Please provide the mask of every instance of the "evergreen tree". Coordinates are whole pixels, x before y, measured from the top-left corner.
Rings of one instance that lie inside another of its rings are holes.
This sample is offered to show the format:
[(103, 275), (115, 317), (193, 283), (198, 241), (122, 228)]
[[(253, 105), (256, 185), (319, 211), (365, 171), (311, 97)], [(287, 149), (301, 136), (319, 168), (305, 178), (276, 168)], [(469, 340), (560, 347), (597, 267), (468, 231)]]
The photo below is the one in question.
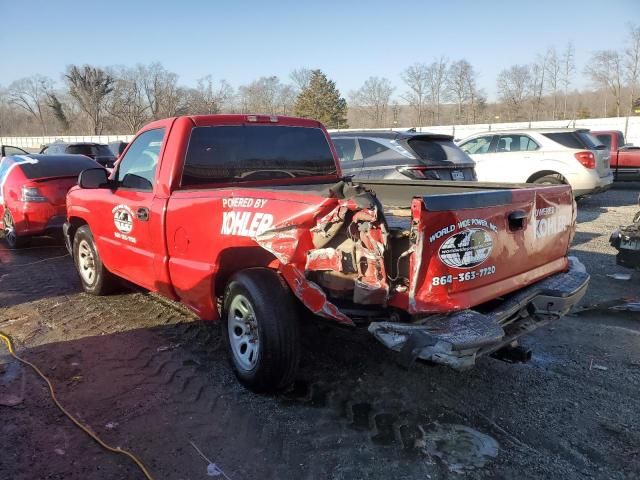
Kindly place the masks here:
[(327, 77), (320, 69), (312, 71), (308, 85), (300, 91), (295, 103), (294, 110), (294, 114), (298, 116), (315, 119), (321, 122), (328, 128), (348, 128), (346, 120), (347, 108), (346, 100), (340, 96), (340, 92), (336, 87), (335, 82), (331, 81)]

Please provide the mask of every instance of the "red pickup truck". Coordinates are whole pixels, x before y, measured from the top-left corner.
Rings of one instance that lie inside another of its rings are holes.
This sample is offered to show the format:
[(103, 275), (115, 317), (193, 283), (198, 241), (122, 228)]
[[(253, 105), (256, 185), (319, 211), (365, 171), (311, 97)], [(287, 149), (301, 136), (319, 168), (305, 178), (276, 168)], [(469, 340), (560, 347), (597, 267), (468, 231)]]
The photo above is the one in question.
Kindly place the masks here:
[(597, 137), (610, 151), (610, 166), (614, 174), (614, 181), (640, 181), (640, 147), (633, 146), (625, 143), (624, 134), (620, 131), (592, 131), (591, 134)]
[(221, 320), (232, 366), (241, 383), (256, 391), (279, 389), (294, 380), (299, 354), (298, 322), (310, 319), (305, 310), (343, 326), (366, 327), (381, 343), (397, 351), (407, 365), (419, 358), (461, 369), (471, 367), (480, 355), (509, 353), (519, 336), (567, 313), (586, 291), (589, 276), (577, 260), (566, 256), (574, 233), (576, 209), (570, 187), (434, 181), (383, 181), (355, 184), (342, 177), (334, 147), (323, 125), (314, 120), (275, 116), (247, 115), (209, 115), (172, 118), (154, 122), (143, 128), (125, 150), (108, 179), (104, 169), (88, 169), (79, 176), (79, 183), (67, 196), (68, 219), (63, 231), (85, 292), (99, 295), (109, 293), (117, 276), (186, 304), (204, 320)]

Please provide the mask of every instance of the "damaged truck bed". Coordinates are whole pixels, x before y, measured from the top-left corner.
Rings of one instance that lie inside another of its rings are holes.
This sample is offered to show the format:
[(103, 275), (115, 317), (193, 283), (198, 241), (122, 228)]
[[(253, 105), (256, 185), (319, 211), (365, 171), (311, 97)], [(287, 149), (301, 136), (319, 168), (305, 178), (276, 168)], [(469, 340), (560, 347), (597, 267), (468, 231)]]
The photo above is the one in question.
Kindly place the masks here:
[(316, 121), (274, 116), (216, 115), (166, 119), (144, 127), (124, 153), (108, 180), (103, 172), (88, 171), (81, 174), (79, 187), (69, 192), (65, 235), (86, 292), (106, 294), (116, 275), (186, 304), (204, 319), (223, 320), (231, 364), (238, 378), (251, 389), (262, 391), (283, 387), (294, 379), (298, 355), (298, 304), (332, 322), (351, 327), (365, 327), (384, 345), (399, 352), (400, 360), (407, 365), (419, 358), (461, 369), (471, 367), (478, 356), (513, 349), (519, 336), (567, 313), (585, 292), (589, 278), (579, 261), (566, 257), (574, 232), (576, 210), (570, 187), (422, 181), (355, 184), (341, 178), (334, 149), (323, 126)]

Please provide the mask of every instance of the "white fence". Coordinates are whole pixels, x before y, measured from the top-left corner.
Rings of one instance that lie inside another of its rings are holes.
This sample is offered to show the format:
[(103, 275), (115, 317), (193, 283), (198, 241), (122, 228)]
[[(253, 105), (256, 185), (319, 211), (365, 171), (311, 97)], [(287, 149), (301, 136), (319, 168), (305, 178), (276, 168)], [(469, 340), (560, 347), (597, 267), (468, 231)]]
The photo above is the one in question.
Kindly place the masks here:
[[(628, 143), (640, 144), (640, 116), (632, 117), (619, 117), (588, 119), (566, 121), (568, 120), (482, 124), (419, 127), (418, 131), (423, 132), (442, 133), (452, 135), (457, 139), (462, 139), (470, 135), (486, 131), (495, 131), (511, 129), (543, 128), (547, 127), (556, 128), (566, 127), (571, 128), (588, 128), (594, 130), (618, 130), (623, 132)], [(134, 135), (74, 136), (6, 137), (0, 137), (0, 144), (32, 149), (39, 148), (43, 145), (57, 141), (72, 142), (89, 142), (106, 143), (119, 140), (130, 142)], [(405, 130), (409, 127), (395, 128), (392, 130)]]
[(26, 137), (0, 137), (0, 145), (9, 145), (22, 148), (31, 149), (38, 149), (43, 146), (58, 141), (69, 142), (83, 142), (106, 143), (117, 141), (119, 140), (128, 142), (135, 136), (131, 135), (95, 135), (91, 136), (73, 135), (71, 136), (48, 136)]
[[(627, 142), (640, 146), (640, 116), (633, 117), (619, 117), (573, 120), (569, 121), (565, 120), (530, 122), (522, 122), (464, 125), (455, 125), (420, 127), (415, 130), (422, 132), (440, 133), (445, 134), (452, 135), (457, 139), (462, 139), (474, 134), (489, 131), (494, 131), (514, 129), (543, 128), (587, 128), (593, 130), (618, 130), (623, 132)], [(392, 130), (406, 130), (406, 128), (395, 128)], [(358, 130), (362, 129), (348, 129), (339, 131)], [(378, 130), (390, 130), (388, 129), (375, 129)]]

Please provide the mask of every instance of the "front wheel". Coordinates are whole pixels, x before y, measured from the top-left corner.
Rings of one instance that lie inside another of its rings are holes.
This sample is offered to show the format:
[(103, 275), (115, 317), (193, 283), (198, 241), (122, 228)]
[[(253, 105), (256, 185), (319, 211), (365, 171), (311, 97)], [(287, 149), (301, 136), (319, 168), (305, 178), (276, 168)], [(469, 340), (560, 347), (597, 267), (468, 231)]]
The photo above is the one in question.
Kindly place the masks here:
[(293, 381), (297, 370), (300, 348), (296, 306), (290, 291), (275, 272), (265, 269), (249, 269), (234, 275), (225, 290), (223, 306), (223, 332), (233, 370), (240, 382), (255, 393), (274, 391), (285, 387)]
[(87, 225), (82, 225), (76, 232), (73, 239), (73, 256), (77, 271), (84, 291), (94, 295), (105, 295), (112, 292), (117, 284), (117, 279), (103, 264), (98, 254), (91, 231)]

